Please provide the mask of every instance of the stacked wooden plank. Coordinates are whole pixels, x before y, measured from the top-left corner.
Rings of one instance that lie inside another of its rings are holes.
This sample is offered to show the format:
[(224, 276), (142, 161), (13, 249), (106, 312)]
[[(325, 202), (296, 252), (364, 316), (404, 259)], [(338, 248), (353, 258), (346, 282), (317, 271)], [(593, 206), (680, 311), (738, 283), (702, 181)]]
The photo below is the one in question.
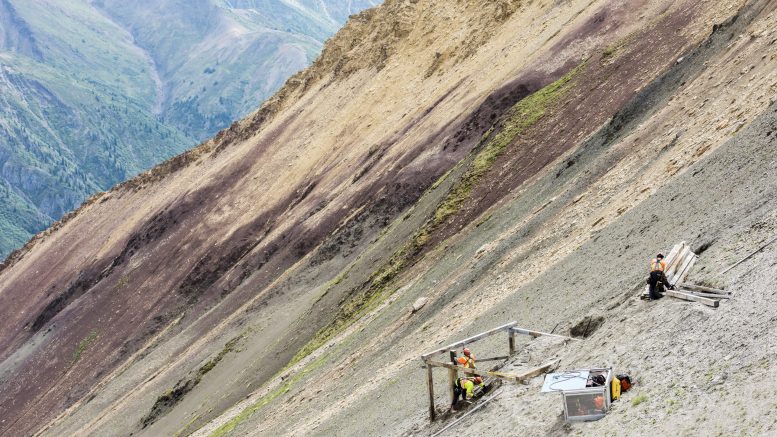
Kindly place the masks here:
[(665, 290), (664, 295), (688, 301), (698, 302), (708, 306), (717, 308), (721, 300), (731, 298), (730, 293), (719, 289), (692, 284), (688, 284), (684, 282), (691, 269), (695, 263), (698, 257), (686, 242), (682, 242), (679, 244), (675, 245), (665, 259), (666, 265), (665, 274), (669, 283), (674, 285), (675, 290)]
[(674, 284), (682, 283), (695, 263), (698, 257), (691, 249), (689, 245), (684, 241), (679, 244), (675, 245), (665, 259), (666, 265), (665, 274), (669, 283)]
[(692, 284), (683, 283), (676, 285), (675, 290), (667, 290), (668, 295), (686, 300), (695, 301), (713, 307), (718, 307), (721, 300), (731, 298), (731, 293), (723, 290)]

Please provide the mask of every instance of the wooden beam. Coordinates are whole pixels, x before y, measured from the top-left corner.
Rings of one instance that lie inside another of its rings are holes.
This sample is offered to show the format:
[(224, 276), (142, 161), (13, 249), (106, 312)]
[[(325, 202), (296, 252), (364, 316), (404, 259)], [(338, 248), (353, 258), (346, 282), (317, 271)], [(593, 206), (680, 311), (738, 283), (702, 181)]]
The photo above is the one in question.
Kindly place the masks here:
[(435, 355), (451, 350), (455, 349), (482, 339), (489, 336), (508, 329), (518, 323), (516, 322), (511, 322), (506, 324), (485, 332), (476, 335), (463, 340), (438, 349), (434, 351), (421, 356), (422, 360), (426, 361)]
[(696, 255), (692, 252), (689, 249), (681, 267), (671, 275), (671, 278), (667, 278), (670, 284), (674, 284), (681, 283), (690, 271), (690, 270), (696, 259)]
[(690, 257), (694, 256), (693, 253), (688, 246), (684, 245), (678, 254), (676, 259), (670, 264), (668, 263), (666, 267), (665, 274), (668, 278), (674, 278), (678, 277), (682, 268), (688, 261)]
[(554, 366), (560, 361), (557, 360), (553, 361), (519, 374), (500, 372), (466, 368), (446, 363), (429, 360), (427, 361), (427, 365), (446, 368), (450, 370), (454, 370), (465, 374), (484, 377), (487, 376), (491, 376), (518, 383), (543, 373)]
[(479, 376), (483, 377), (487, 376), (491, 376), (516, 382), (521, 382), (517, 379), (518, 375), (500, 372), (481, 370), (461, 367), (446, 363), (430, 360), (426, 363), (433, 366), (446, 368), (453, 371), (457, 371), (468, 375)]
[(719, 289), (692, 284), (680, 283), (679, 287), (691, 290), (703, 292), (710, 293), (725, 295), (729, 295), (732, 293), (730, 292)]
[(666, 256), (664, 260), (668, 263), (674, 260), (677, 255), (682, 247), (684, 243), (682, 241), (681, 243), (674, 245), (670, 251)]
[(555, 360), (525, 372), (518, 375), (518, 378), (523, 381), (532, 378), (541, 374), (545, 373), (555, 367), (560, 363), (560, 360)]
[(487, 362), (492, 361), (505, 360), (511, 358), (508, 356), (500, 356), (498, 357), (494, 357), (481, 359), (477, 359), (476, 362), (477, 363)]
[(515, 342), (515, 338), (514, 333), (510, 330), (508, 330), (508, 337), (509, 355), (511, 356), (515, 354), (516, 353)]
[(427, 364), (427, 379), (429, 399), (429, 408), (430, 420), (433, 421), (436, 419), (436, 413), (434, 401), (433, 376), (432, 366), (429, 364)]
[(719, 305), (719, 301), (702, 297), (696, 296), (692, 294), (679, 291), (665, 290), (664, 294), (669, 296), (688, 301), (693, 301), (698, 302), (711, 307), (717, 308)]
[(675, 245), (671, 250), (666, 256), (663, 260), (667, 263), (666, 266), (665, 273), (669, 271), (669, 270), (678, 259), (678, 256), (685, 245), (685, 241)]
[[(693, 291), (689, 291), (689, 293), (694, 295), (695, 296), (696, 296), (715, 299), (730, 299), (731, 297), (730, 295), (726, 295), (713, 293), (709, 293)], [(681, 292), (685, 292), (687, 290), (680, 290)]]
[(581, 341), (581, 339), (560, 335), (547, 333), (520, 328), (512, 327), (510, 331), (518, 334), (529, 335), (533, 337), (546, 336), (568, 339), (568, 340)]

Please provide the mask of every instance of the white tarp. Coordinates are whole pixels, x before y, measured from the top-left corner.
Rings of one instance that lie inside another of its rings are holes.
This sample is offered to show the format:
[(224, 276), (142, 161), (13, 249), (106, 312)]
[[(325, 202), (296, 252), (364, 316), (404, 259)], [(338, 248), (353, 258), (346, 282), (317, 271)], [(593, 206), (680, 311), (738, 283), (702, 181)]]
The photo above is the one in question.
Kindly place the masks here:
[(585, 389), (588, 378), (590, 373), (589, 370), (576, 370), (563, 372), (547, 374), (542, 389), (541, 393), (568, 391), (572, 390)]

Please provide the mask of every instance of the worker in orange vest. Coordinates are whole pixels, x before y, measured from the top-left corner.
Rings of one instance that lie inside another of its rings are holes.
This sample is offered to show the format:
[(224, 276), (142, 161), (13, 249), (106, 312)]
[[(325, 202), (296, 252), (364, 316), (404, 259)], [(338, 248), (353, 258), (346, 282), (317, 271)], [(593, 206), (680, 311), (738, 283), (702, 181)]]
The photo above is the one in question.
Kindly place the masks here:
[(472, 399), (475, 385), (484, 386), (482, 379), (479, 375), (473, 378), (463, 377), (456, 378), (453, 389), (454, 390), (454, 394), (451, 406), (451, 409), (454, 409), (460, 396), (463, 401), (466, 401), (468, 397)]
[(659, 253), (650, 263), (650, 276), (648, 280), (649, 290), (649, 296), (651, 300), (661, 299), (662, 295), (661, 294), (664, 290), (665, 285), (670, 289), (674, 289), (673, 285), (669, 283), (665, 275), (666, 265), (663, 254)]
[(463, 351), (464, 356), (457, 358), (457, 363), (461, 365), (466, 368), (470, 368), (475, 369), (475, 358), (469, 349), (465, 347)]
[(664, 260), (664, 255), (660, 252), (651, 262), (651, 267), (650, 272), (659, 271), (664, 272), (666, 268), (666, 264)]

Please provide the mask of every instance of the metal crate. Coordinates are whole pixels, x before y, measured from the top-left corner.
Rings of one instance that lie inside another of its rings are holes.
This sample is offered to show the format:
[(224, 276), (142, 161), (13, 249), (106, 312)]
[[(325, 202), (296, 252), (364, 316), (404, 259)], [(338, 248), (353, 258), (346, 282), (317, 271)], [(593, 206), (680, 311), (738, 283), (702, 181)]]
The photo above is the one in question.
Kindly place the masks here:
[[(611, 401), (611, 392), (613, 373), (611, 368), (594, 368), (590, 369), (574, 370), (558, 373), (553, 373), (546, 376), (542, 392), (558, 392), (562, 394), (565, 420), (570, 422), (598, 420), (605, 416), (610, 407)], [(602, 375), (605, 379), (605, 384), (598, 386), (590, 386), (595, 375)]]

